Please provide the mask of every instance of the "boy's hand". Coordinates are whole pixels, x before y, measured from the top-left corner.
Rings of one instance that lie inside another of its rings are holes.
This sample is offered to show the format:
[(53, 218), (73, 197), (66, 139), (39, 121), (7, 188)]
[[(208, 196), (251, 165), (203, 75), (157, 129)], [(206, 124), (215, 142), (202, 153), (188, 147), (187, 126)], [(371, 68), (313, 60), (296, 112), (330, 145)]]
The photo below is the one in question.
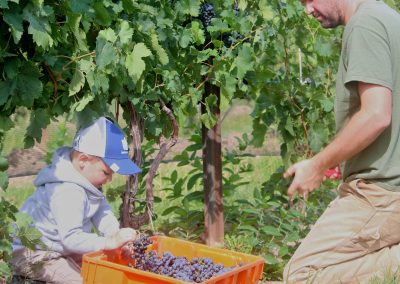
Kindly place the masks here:
[(134, 229), (130, 228), (122, 228), (115, 234), (106, 238), (105, 246), (105, 250), (110, 250), (118, 248), (122, 246), (129, 241), (134, 241), (137, 237), (137, 233)]

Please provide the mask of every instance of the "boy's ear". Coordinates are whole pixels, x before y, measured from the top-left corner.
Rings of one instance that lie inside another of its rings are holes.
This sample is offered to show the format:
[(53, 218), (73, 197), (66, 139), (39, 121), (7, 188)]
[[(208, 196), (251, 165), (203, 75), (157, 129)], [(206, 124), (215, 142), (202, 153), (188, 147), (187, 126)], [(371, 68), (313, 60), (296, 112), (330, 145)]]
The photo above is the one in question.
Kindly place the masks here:
[(79, 166), (81, 169), (85, 166), (86, 162), (87, 162), (91, 159), (90, 158), (87, 154), (81, 153), (79, 153), (78, 158), (77, 156)]
[(79, 161), (86, 161), (90, 159), (88, 155), (83, 153), (79, 153), (78, 158)]

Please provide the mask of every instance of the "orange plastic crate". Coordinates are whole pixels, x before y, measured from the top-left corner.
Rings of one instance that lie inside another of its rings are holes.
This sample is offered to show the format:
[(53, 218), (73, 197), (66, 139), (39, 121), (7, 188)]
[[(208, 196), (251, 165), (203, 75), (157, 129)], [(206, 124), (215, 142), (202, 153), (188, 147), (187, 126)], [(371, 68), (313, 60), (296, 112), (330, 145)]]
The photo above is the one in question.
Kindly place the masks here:
[[(263, 271), (264, 259), (261, 257), (232, 251), (224, 249), (214, 248), (204, 245), (169, 237), (161, 236), (151, 236), (153, 244), (149, 246), (149, 250), (155, 250), (160, 255), (167, 251), (171, 252), (174, 256), (185, 256), (190, 260), (195, 257), (210, 257), (214, 263), (221, 263), (226, 267), (239, 266), (228, 272), (200, 283), (205, 284), (253, 284), (258, 283)], [(82, 271), (83, 283), (88, 284), (96, 283), (97, 284), (140, 284), (144, 283), (149, 284), (179, 283), (183, 284), (188, 282), (165, 276), (132, 268), (127, 265), (127, 260), (121, 256), (121, 249), (110, 251), (99, 251), (83, 255)]]

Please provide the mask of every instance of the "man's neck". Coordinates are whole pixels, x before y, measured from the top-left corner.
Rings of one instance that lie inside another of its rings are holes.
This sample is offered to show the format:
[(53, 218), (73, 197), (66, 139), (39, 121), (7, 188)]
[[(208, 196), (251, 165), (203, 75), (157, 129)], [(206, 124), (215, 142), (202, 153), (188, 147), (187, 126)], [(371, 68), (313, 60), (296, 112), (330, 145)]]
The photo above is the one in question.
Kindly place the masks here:
[(352, 16), (353, 16), (361, 5), (368, 0), (345, 0), (341, 3), (343, 4), (344, 12), (344, 18), (345, 24), (347, 24)]

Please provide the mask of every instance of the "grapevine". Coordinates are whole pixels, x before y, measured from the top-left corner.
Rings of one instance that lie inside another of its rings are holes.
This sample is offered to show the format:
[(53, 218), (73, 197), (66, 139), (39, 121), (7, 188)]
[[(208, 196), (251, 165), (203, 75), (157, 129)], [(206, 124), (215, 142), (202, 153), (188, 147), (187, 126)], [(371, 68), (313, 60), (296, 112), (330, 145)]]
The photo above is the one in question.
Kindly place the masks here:
[(196, 283), (200, 283), (211, 278), (228, 272), (234, 269), (234, 267), (224, 267), (224, 265), (219, 263), (215, 264), (211, 258), (205, 257), (196, 257), (189, 261), (185, 256), (176, 256), (166, 250), (161, 256), (155, 251), (146, 252), (147, 248), (152, 242), (150, 238), (145, 234), (138, 239), (125, 245), (122, 250), (123, 256), (133, 261), (128, 262), (128, 266), (145, 271), (167, 276), (180, 280)]

